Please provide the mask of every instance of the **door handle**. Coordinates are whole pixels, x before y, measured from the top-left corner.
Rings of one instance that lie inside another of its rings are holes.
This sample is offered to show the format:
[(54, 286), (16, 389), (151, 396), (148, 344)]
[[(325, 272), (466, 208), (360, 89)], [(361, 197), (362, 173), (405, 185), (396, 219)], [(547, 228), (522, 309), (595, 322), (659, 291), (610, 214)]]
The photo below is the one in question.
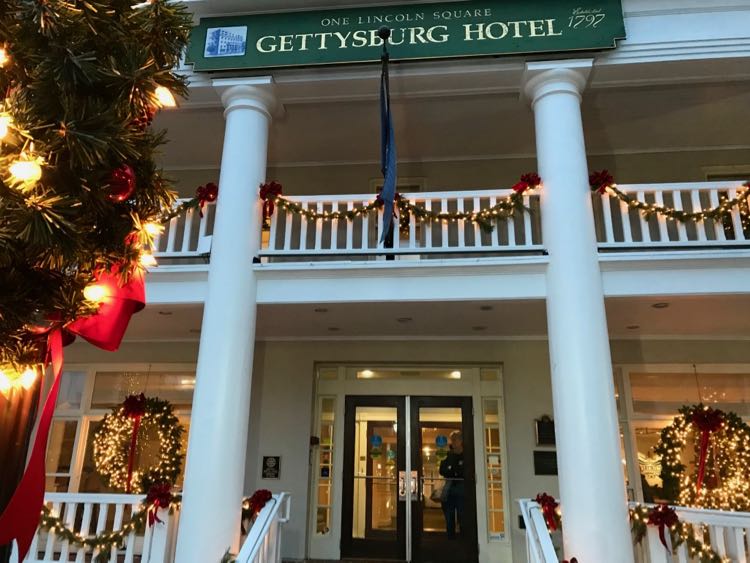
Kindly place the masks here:
[(411, 490), (412, 500), (416, 498), (418, 491), (418, 482), (419, 480), (417, 471), (411, 471), (411, 481), (410, 485)]

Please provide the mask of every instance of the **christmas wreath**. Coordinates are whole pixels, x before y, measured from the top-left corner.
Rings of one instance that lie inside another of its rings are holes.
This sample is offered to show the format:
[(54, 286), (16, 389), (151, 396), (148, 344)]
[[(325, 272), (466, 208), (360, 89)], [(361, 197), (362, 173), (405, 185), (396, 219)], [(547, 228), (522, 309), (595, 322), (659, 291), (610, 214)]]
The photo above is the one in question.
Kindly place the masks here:
[[(93, 446), (93, 456), (96, 470), (108, 487), (131, 493), (146, 493), (156, 486), (174, 486), (181, 471), (183, 454), (181, 450), (181, 441), (183, 428), (174, 414), (172, 405), (168, 401), (147, 397), (141, 394), (129, 396), (122, 405), (114, 408), (111, 413), (105, 416), (94, 435)], [(157, 458), (150, 463), (136, 465), (136, 459), (139, 448), (139, 437), (154, 435), (158, 436), (158, 452), (154, 455), (141, 457)]]
[[(670, 426), (662, 430), (659, 442), (654, 451), (662, 457), (661, 475), (664, 487), (664, 496), (672, 502), (685, 506), (697, 506), (705, 508), (738, 511), (750, 511), (750, 427), (736, 414), (698, 404), (682, 407)], [(687, 471), (690, 463), (695, 465), (695, 471)]]

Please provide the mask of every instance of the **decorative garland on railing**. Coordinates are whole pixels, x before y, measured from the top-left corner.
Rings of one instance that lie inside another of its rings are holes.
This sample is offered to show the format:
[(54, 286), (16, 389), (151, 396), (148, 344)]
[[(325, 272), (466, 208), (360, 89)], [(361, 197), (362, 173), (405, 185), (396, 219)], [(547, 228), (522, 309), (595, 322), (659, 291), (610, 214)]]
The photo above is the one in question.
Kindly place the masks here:
[[(668, 552), (674, 553), (681, 544), (686, 544), (689, 558), (696, 558), (701, 563), (729, 563), (732, 559), (721, 556), (708, 544), (695, 537), (693, 525), (680, 521), (675, 509), (665, 504), (660, 504), (653, 507), (638, 505), (630, 509), (630, 516), (635, 545), (641, 543), (646, 535), (648, 526), (658, 527), (660, 541)], [(703, 529), (701, 536), (705, 535), (707, 529)]]
[[(397, 193), (395, 197), (396, 207), (399, 211), (400, 231), (408, 231), (410, 215), (421, 221), (432, 221), (453, 222), (462, 220), (478, 224), (484, 231), (492, 231), (497, 220), (513, 216), (516, 211), (524, 209), (524, 193), (537, 188), (541, 185), (541, 179), (535, 172), (522, 175), (520, 180), (512, 188), (513, 193), (501, 199), (491, 207), (479, 210), (458, 212), (441, 211), (437, 212), (411, 202), (403, 195)], [(342, 211), (321, 211), (306, 209), (300, 204), (282, 196), (282, 187), (277, 181), (261, 185), (260, 196), (264, 203), (263, 212), (264, 225), (267, 225), (277, 206), (285, 211), (301, 216), (313, 221), (352, 220), (382, 207), (384, 203), (379, 194), (372, 202)]]
[[(668, 551), (673, 553), (681, 544), (685, 543), (690, 557), (697, 557), (700, 563), (730, 563), (730, 558), (723, 558), (713, 550), (711, 546), (696, 538), (694, 534), (692, 525), (681, 522), (674, 508), (665, 504), (660, 504), (650, 507), (638, 504), (629, 509), (634, 544), (640, 544), (646, 535), (648, 526), (658, 527), (660, 541)], [(557, 500), (546, 493), (541, 493), (536, 496), (535, 500), (540, 507), (547, 527), (550, 533), (562, 528), (562, 517)]]
[[(151, 527), (155, 524), (163, 522), (158, 517), (158, 509), (168, 509), (170, 514), (179, 509), (182, 501), (182, 497), (171, 493), (171, 486), (167, 483), (152, 486), (145, 498), (142, 507), (131, 514), (130, 521), (118, 530), (102, 532), (95, 536), (84, 536), (68, 528), (61, 517), (52, 515), (48, 507), (44, 505), (40, 518), (40, 528), (51, 532), (60, 539), (67, 542), (71, 545), (88, 548), (97, 551), (97, 555), (92, 560), (96, 563), (106, 563), (110, 560), (113, 549), (120, 549), (131, 533), (141, 534), (146, 530), (146, 526)], [(243, 499), (242, 504), (242, 519), (252, 521), (272, 497), (272, 492), (263, 489), (257, 491), (250, 497)]]
[(748, 202), (750, 195), (750, 182), (745, 182), (734, 198), (730, 199), (724, 196), (720, 196), (720, 202), (717, 207), (697, 212), (690, 212), (663, 205), (641, 201), (622, 191), (618, 187), (612, 175), (606, 170), (591, 173), (589, 180), (591, 190), (603, 195), (606, 193), (622, 201), (632, 208), (638, 209), (646, 218), (658, 214), (679, 222), (702, 221), (708, 219), (719, 220), (729, 216), (735, 207), (739, 207), (740, 211), (743, 216), (743, 225), (748, 226), (746, 217), (750, 216), (750, 208)]

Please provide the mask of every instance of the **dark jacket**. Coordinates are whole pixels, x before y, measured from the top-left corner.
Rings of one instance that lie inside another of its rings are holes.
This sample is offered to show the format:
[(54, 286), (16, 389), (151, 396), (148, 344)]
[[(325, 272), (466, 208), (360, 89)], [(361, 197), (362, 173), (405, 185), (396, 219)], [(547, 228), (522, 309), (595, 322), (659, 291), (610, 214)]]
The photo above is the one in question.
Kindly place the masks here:
[(441, 463), (439, 469), (440, 475), (446, 478), (453, 478), (464, 479), (464, 458), (463, 453), (458, 454), (451, 451)]

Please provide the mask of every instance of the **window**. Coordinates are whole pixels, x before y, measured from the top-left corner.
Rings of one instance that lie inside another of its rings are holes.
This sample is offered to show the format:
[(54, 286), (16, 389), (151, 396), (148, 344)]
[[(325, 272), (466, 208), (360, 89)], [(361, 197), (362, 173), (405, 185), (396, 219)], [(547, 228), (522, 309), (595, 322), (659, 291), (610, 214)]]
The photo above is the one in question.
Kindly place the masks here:
[(491, 540), (500, 540), (505, 538), (505, 508), (503, 492), (502, 452), (501, 435), (501, 424), (499, 400), (495, 398), (484, 398), (482, 402), (483, 412), (484, 446), (485, 454), (488, 531)]
[(317, 517), (316, 532), (321, 535), (330, 533), (333, 499), (333, 447), (335, 408), (335, 397), (320, 397), (319, 441), (317, 471), (316, 511)]
[[(185, 429), (182, 449), (186, 452), (195, 375), (193, 368), (155, 369), (145, 365), (145, 369), (123, 370), (107, 370), (85, 369), (65, 371), (62, 375), (60, 390), (49, 438), (46, 459), (46, 490), (50, 492), (115, 492), (107, 489), (95, 470), (92, 457), (93, 437), (102, 418), (115, 406), (120, 404), (128, 395), (140, 393), (170, 401), (175, 409), (175, 413)], [(148, 435), (141, 435), (139, 455), (148, 456), (151, 442)], [(176, 486), (183, 484), (181, 474)]]

